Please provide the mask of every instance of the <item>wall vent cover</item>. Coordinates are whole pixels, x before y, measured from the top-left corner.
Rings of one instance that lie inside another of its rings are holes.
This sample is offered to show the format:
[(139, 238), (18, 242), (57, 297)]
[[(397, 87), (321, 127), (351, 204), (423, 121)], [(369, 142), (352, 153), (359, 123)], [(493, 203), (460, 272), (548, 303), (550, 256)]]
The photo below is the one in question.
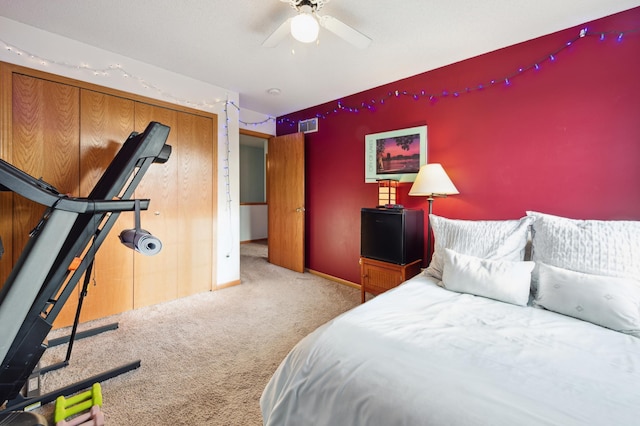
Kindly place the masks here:
[(298, 130), (299, 132), (308, 133), (317, 132), (318, 130), (318, 118), (313, 118), (305, 120), (300, 120), (298, 123)]

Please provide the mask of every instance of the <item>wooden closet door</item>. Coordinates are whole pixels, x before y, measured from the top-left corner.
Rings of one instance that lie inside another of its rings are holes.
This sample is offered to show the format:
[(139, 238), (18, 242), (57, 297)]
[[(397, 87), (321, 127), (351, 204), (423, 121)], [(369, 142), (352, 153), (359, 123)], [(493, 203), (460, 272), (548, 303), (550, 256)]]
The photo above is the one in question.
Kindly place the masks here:
[[(124, 142), (134, 129), (134, 101), (84, 89), (80, 93), (81, 98), (80, 147), (80, 195), (87, 197)], [(107, 236), (95, 258), (91, 282), (83, 306), (81, 321), (86, 321), (111, 315), (133, 309), (133, 270), (134, 252), (121, 244), (118, 236), (122, 229), (134, 227), (134, 214), (126, 212), (122, 213)], [(81, 289), (82, 281), (77, 285)]]
[[(0, 156), (26, 172), (51, 184), (61, 192), (76, 196), (86, 196), (131, 131), (143, 131), (151, 121), (158, 121), (172, 128), (167, 142), (173, 146), (173, 154), (166, 164), (153, 164), (141, 180), (134, 197), (151, 199), (150, 210), (142, 212), (142, 226), (162, 239), (164, 247), (158, 256), (148, 257), (124, 248), (117, 238), (121, 230), (135, 226), (133, 213), (122, 213), (101, 247), (94, 268), (96, 285), (89, 288), (81, 319), (85, 321), (130, 309), (175, 299), (179, 296), (211, 290), (215, 283), (216, 219), (217, 119), (215, 115), (105, 88), (18, 66), (0, 62)], [(40, 219), (45, 208), (4, 190), (0, 195), (0, 231), (6, 251), (0, 263), (0, 286), (4, 283), (28, 240), (28, 234)], [(54, 323), (54, 328), (70, 325), (74, 319), (79, 293), (78, 287)]]
[(178, 255), (178, 296), (181, 297), (200, 292), (212, 290), (213, 274), (213, 139), (213, 123), (212, 119), (179, 112), (177, 133), (180, 147), (176, 150), (178, 169), (178, 190), (176, 194), (178, 202), (178, 224), (179, 228)]
[[(79, 88), (29, 76), (14, 73), (12, 77), (12, 128), (13, 132), (11, 161), (16, 167), (37, 178), (41, 178), (56, 188), (59, 192), (75, 196), (79, 196)], [(16, 262), (28, 239), (28, 235), (41, 218), (45, 207), (14, 194), (13, 205), (13, 227), (12, 240), (14, 257), (12, 264)], [(55, 322), (56, 327), (72, 324), (77, 304), (77, 297), (70, 297)]]
[(151, 199), (149, 209), (141, 212), (141, 227), (160, 239), (163, 245), (161, 252), (153, 256), (146, 256), (139, 253), (134, 253), (134, 307), (137, 308), (178, 298), (178, 234), (179, 230), (178, 219), (178, 173), (178, 113), (172, 110), (141, 103), (135, 103), (135, 127), (138, 132), (144, 131), (150, 121), (156, 121), (171, 127), (167, 143), (172, 146), (173, 151), (168, 161), (163, 164), (152, 164), (138, 186), (135, 193), (136, 198)]

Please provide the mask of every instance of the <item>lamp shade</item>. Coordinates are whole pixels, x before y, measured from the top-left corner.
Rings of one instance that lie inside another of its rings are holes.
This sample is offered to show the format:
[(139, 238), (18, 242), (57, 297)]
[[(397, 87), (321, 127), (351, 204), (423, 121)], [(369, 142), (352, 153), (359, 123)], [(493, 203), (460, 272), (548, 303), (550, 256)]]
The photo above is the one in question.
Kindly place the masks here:
[(316, 40), (319, 32), (319, 22), (309, 13), (301, 12), (291, 20), (291, 33), (294, 38), (300, 42), (309, 43)]
[(457, 189), (446, 173), (440, 163), (432, 163), (421, 166), (418, 174), (409, 192), (409, 195), (414, 196), (444, 196), (454, 194), (459, 194)]

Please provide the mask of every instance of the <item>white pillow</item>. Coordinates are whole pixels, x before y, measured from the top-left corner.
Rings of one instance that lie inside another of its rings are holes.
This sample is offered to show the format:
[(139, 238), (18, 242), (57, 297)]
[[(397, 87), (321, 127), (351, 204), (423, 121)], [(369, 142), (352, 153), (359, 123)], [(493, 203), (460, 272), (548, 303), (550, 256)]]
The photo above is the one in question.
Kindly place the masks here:
[(618, 331), (640, 337), (640, 282), (627, 278), (610, 277), (580, 273), (540, 263), (538, 265), (539, 275), (538, 290), (534, 303), (538, 306)]
[[(616, 277), (625, 277), (640, 281), (640, 221), (616, 221), (582, 220), (571, 219), (535, 212), (527, 212), (528, 217), (533, 217), (532, 260), (554, 266), (579, 272)], [(537, 271), (534, 271), (533, 280), (537, 282)]]
[(442, 282), (445, 288), (459, 292), (472, 294), (522, 306), (527, 305), (529, 299), (531, 275), (535, 262), (527, 261), (488, 260), (457, 253), (452, 250), (445, 248), (443, 252), (444, 265), (442, 277)]
[(446, 247), (459, 253), (473, 256), (484, 259), (497, 260), (522, 261), (532, 218), (526, 217), (516, 220), (474, 221), (449, 219), (431, 214), (429, 218), (430, 225), (433, 231), (435, 243), (433, 257), (425, 272), (438, 280), (442, 280), (443, 252)]

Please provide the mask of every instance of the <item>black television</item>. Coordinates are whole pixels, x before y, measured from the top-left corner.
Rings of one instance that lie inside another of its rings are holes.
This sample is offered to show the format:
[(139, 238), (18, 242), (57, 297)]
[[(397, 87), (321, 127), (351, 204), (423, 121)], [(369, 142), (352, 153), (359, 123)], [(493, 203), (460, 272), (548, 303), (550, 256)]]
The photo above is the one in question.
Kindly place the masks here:
[(419, 209), (377, 208), (361, 208), (361, 256), (381, 261), (402, 265), (418, 260), (423, 259), (424, 245), (424, 212)]

